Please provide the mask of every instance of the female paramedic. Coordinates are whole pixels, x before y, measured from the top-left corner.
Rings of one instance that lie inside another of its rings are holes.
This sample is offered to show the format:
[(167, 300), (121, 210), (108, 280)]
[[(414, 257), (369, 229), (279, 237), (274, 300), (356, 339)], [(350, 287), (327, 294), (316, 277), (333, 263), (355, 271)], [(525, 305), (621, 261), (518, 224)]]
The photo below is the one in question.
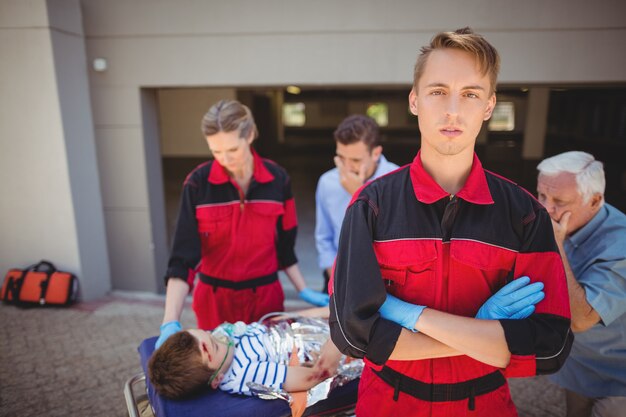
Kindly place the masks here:
[(260, 157), (251, 147), (258, 134), (253, 117), (248, 107), (234, 100), (222, 100), (211, 107), (202, 120), (202, 129), (214, 159), (200, 165), (189, 174), (184, 182), (180, 210), (166, 276), (166, 296), (164, 316), (156, 346), (157, 348), (172, 334), (182, 329), (179, 321), (186, 297), (197, 277), (192, 304), (199, 328), (209, 330), (224, 322), (244, 321), (248, 323), (258, 320), (268, 312), (283, 311), (284, 294), (277, 275), (278, 269), (283, 269), (303, 300), (319, 306), (328, 304), (328, 295), (308, 289), (298, 266), (294, 250), (297, 228), (296, 210), (289, 177), (284, 169), (271, 161)]

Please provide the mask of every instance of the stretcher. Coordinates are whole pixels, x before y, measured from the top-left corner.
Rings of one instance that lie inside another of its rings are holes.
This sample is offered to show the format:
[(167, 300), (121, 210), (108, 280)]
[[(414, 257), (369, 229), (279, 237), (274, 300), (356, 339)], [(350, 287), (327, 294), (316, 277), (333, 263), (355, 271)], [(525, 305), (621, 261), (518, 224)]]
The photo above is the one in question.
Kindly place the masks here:
[[(151, 337), (143, 341), (138, 348), (143, 373), (130, 378), (125, 384), (124, 391), (127, 406), (130, 417), (145, 417), (150, 416), (150, 412), (156, 417), (262, 417), (289, 417), (291, 413), (288, 403), (282, 400), (266, 400), (255, 397), (233, 395), (209, 388), (190, 399), (174, 401), (161, 396), (156, 393), (147, 376), (147, 365), (154, 348), (157, 337)], [(353, 415), (357, 397), (358, 378), (331, 391), (327, 399), (318, 402), (307, 408), (304, 416), (312, 417), (317, 416), (344, 416)], [(139, 400), (147, 395), (150, 408), (147, 415), (145, 410), (140, 410)], [(137, 390), (146, 394), (136, 395)]]

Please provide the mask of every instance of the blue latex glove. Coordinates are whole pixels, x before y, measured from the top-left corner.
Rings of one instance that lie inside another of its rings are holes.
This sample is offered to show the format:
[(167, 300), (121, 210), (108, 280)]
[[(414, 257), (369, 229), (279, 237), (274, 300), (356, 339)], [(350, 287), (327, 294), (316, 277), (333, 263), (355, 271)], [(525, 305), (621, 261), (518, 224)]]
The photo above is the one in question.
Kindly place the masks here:
[(418, 331), (414, 328), (415, 324), (422, 313), (426, 306), (412, 304), (401, 300), (391, 294), (387, 294), (386, 300), (380, 308), (379, 312), (383, 318), (396, 323), (414, 332)]
[(165, 323), (160, 326), (160, 335), (155, 344), (155, 349), (157, 349), (172, 335), (183, 329), (179, 321), (171, 321), (166, 323)]
[(475, 318), (492, 320), (503, 319), (522, 319), (531, 315), (535, 309), (535, 305), (545, 297), (543, 290), (544, 286), (541, 282), (530, 284), (530, 277), (523, 276), (506, 285), (493, 295), (482, 305)]
[(309, 288), (304, 288), (299, 294), (300, 298), (305, 301), (316, 306), (327, 306), (329, 303), (329, 295), (325, 293), (316, 291)]

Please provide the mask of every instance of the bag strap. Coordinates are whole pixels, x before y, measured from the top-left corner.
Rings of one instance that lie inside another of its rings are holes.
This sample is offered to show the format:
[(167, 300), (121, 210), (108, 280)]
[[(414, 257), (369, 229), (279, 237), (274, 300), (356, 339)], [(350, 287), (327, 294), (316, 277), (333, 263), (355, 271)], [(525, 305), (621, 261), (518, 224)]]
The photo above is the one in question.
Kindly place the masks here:
[(11, 278), (7, 285), (7, 290), (5, 294), (5, 300), (7, 300), (10, 291), (12, 298), (11, 302), (20, 307), (28, 307), (32, 306), (27, 303), (21, 302), (19, 298), (25, 277), (30, 272), (46, 272), (46, 279), (41, 282), (40, 285), (41, 289), (39, 299), (39, 304), (44, 305), (49, 283), (51, 277), (57, 270), (53, 263), (42, 259), (39, 263), (31, 265), (23, 270), (21, 276), (16, 279)]
[[(15, 303), (15, 304), (19, 303), (19, 297), (24, 278), (29, 271), (27, 269), (21, 271), (21, 276), (17, 278), (11, 276), (8, 280), (6, 289), (3, 301), (10, 303)], [(11, 299), (9, 301), (9, 294), (11, 295)]]
[[(3, 301), (9, 303), (11, 302), (10, 298), (15, 300), (15, 295), (16, 279), (13, 277), (9, 277), (7, 281), (6, 288), (3, 297)], [(8, 296), (11, 295), (11, 297)]]
[(57, 270), (53, 263), (50, 262), (45, 260), (41, 260), (40, 262), (28, 268), (28, 270), (31, 270), (37, 272), (44, 272), (44, 266), (49, 276), (54, 272), (57, 271)]
[(41, 281), (40, 285), (40, 289), (39, 304), (44, 306), (46, 303), (46, 296), (50, 281), (53, 274), (57, 271), (53, 264), (49, 262), (45, 261), (41, 261), (34, 270), (42, 273), (36, 268), (45, 263), (48, 268), (46, 275), (47, 275), (45, 280)]

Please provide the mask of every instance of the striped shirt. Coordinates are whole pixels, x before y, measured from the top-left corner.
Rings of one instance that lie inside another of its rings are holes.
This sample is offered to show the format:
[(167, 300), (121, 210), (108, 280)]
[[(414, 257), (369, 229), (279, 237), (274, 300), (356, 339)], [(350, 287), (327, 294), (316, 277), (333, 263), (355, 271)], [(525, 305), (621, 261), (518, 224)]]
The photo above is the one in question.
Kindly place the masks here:
[(248, 382), (255, 382), (276, 389), (281, 389), (287, 374), (287, 363), (280, 363), (268, 336), (266, 327), (258, 323), (251, 323), (243, 335), (234, 337), (235, 349), (233, 361), (219, 386), (220, 390), (233, 394), (252, 395), (247, 385)]

